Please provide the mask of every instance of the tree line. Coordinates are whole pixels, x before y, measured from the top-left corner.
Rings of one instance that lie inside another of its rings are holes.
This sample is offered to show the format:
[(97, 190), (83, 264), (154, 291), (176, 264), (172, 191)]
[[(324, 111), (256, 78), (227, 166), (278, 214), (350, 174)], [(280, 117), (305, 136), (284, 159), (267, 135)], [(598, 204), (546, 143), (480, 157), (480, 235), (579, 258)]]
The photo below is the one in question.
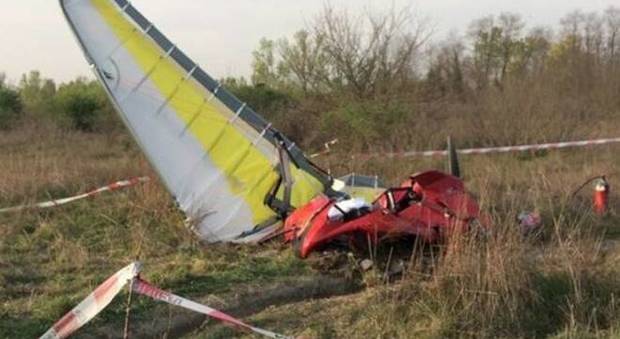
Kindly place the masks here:
[[(465, 33), (453, 33), (441, 42), (433, 41), (427, 23), (409, 8), (397, 8), (384, 12), (367, 12), (359, 15), (327, 5), (307, 26), (290, 37), (261, 40), (253, 54), (252, 73), (249, 78), (226, 78), (221, 81), (241, 98), (303, 146), (314, 147), (339, 136), (346, 149), (440, 147), (448, 134), (468, 146), (568, 139), (604, 133), (620, 126), (616, 122), (620, 107), (620, 9), (613, 6), (600, 13), (571, 12), (565, 15), (557, 27), (529, 27), (520, 15), (509, 12), (472, 21)], [(7, 85), (4, 76), (0, 77), (0, 128), (8, 128), (25, 115), (50, 120), (65, 128), (93, 131), (119, 128), (103, 90), (94, 82), (83, 78), (59, 85), (35, 71), (23, 76), (17, 87)]]
[[(357, 16), (328, 6), (305, 28), (294, 35), (276, 40), (262, 39), (253, 56), (253, 73), (249, 82), (233, 78), (230, 82), (243, 97), (270, 112), (275, 111), (257, 94), (268, 90), (283, 112), (274, 117), (294, 135), (308, 143), (318, 144), (336, 136), (350, 143), (349, 147), (374, 148), (439, 147), (449, 133), (468, 146), (555, 140), (580, 137), (597, 132), (597, 127), (613, 125), (620, 110), (620, 8), (611, 7), (600, 13), (571, 12), (564, 16), (558, 27), (529, 27), (519, 14), (507, 13), (481, 18), (472, 22), (464, 34), (453, 33), (443, 41), (431, 42), (427, 24), (405, 7), (382, 13), (369, 13)], [(290, 120), (303, 121), (304, 133), (294, 130), (295, 123)]]
[(103, 90), (96, 81), (81, 77), (69, 82), (57, 85), (54, 80), (43, 77), (39, 71), (32, 71), (23, 75), (17, 86), (12, 86), (7, 83), (5, 74), (0, 73), (0, 129), (5, 129), (13, 128), (26, 119), (30, 123), (46, 124), (51, 122), (61, 128), (73, 129), (88, 132), (103, 131), (110, 128), (118, 126), (115, 120), (112, 107)]

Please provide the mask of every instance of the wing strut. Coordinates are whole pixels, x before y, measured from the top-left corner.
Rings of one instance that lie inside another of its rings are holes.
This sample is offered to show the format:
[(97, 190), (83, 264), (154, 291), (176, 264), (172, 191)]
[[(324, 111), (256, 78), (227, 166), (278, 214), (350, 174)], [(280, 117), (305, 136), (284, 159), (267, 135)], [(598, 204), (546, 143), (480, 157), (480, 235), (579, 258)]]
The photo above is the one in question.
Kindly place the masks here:
[[(279, 169), (280, 177), (273, 189), (267, 196), (265, 200), (266, 205), (270, 207), (273, 210), (284, 220), (294, 209), (291, 203), (292, 189), (294, 184), (294, 180), (290, 168), (292, 161), (286, 143), (282, 136), (277, 131), (274, 135), (278, 152), (279, 162)], [(284, 185), (283, 199), (281, 200), (276, 197), (282, 185)]]

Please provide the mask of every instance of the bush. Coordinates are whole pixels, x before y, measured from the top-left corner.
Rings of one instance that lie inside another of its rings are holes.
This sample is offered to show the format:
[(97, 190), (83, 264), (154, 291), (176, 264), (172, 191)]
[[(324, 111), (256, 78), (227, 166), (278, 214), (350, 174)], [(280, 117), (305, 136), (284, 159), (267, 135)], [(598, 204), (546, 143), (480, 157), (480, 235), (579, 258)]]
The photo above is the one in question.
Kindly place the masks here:
[(244, 78), (237, 79), (233, 78), (227, 78), (222, 81), (224, 85), (236, 96), (242, 101), (245, 102), (257, 112), (271, 120), (279, 112), (285, 107), (290, 106), (293, 101), (292, 97), (287, 93), (283, 91), (275, 89), (265, 84), (249, 85)]
[(340, 107), (326, 113), (322, 118), (320, 130), (324, 132), (323, 140), (327, 140), (331, 136), (338, 136), (342, 143), (350, 147), (355, 144), (365, 147), (372, 147), (377, 142), (395, 149), (402, 148), (405, 135), (408, 117), (413, 109), (396, 100), (392, 102), (382, 102), (378, 100), (370, 100), (366, 101), (344, 102)]
[(96, 130), (105, 117), (105, 115), (109, 110), (107, 100), (102, 90), (96, 82), (87, 80), (82, 78), (78, 79), (60, 87), (55, 98), (55, 104), (64, 122), (72, 128), (82, 131), (92, 132)]
[(6, 129), (10, 127), (20, 116), (22, 111), (22, 102), (21, 104), (19, 93), (11, 88), (5, 87), (0, 87), (0, 129)]

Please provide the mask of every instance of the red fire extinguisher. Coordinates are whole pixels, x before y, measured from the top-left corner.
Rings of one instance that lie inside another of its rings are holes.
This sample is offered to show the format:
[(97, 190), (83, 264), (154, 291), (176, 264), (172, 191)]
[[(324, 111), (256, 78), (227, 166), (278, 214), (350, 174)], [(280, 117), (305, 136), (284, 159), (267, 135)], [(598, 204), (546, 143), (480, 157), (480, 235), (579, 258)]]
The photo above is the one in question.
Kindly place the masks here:
[(595, 213), (599, 215), (603, 215), (607, 212), (609, 204), (609, 200), (610, 186), (608, 182), (604, 176), (594, 181), (594, 195), (593, 199), (594, 209)]

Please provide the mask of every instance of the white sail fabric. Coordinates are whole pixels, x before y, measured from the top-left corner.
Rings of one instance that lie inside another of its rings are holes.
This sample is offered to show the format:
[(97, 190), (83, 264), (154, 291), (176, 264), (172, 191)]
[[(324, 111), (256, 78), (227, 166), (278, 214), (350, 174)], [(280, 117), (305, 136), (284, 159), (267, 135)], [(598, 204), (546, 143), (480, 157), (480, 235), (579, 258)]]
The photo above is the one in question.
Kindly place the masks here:
[(292, 206), (300, 206), (322, 192), (330, 180), (311, 165), (297, 148), (285, 138), (279, 140), (277, 132), (259, 116), (224, 89), (162, 34), (126, 0), (59, 0), (64, 12), (88, 60), (126, 124), (169, 190), (175, 197), (181, 209), (185, 212), (202, 239), (212, 242), (221, 241), (244, 241), (243, 237), (257, 230), (256, 225), (266, 225), (277, 219), (278, 215), (266, 202), (266, 198), (274, 189), (282, 196), (282, 189), (278, 187), (280, 176), (277, 143), (282, 140), (296, 166), (290, 166), (294, 182), (291, 198)]

